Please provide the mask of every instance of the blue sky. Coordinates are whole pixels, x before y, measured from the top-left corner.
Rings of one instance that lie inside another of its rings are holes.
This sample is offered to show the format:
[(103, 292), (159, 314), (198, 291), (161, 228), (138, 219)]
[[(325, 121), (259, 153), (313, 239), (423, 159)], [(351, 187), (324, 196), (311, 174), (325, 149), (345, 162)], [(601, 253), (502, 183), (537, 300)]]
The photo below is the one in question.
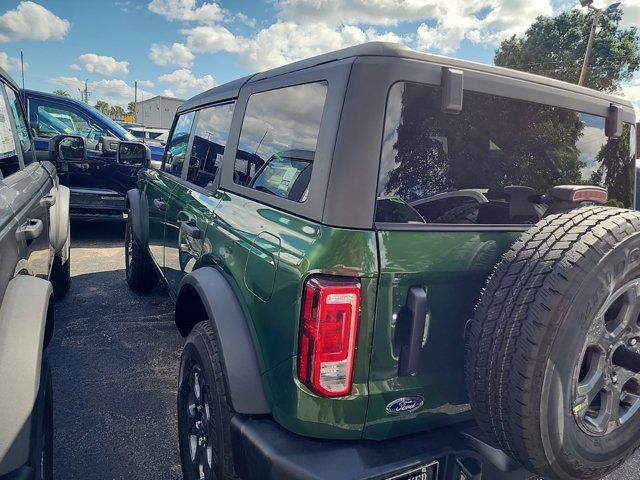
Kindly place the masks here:
[[(0, 9), (0, 64), (19, 80), (19, 56), (22, 49), (28, 66), (25, 73), (27, 88), (48, 91), (61, 88), (76, 96), (87, 78), (92, 104), (99, 100), (124, 105), (133, 99), (133, 81), (138, 81), (140, 96), (162, 94), (186, 98), (211, 87), (250, 73), (327, 51), (371, 40), (390, 40), (404, 43), (413, 48), (491, 64), (494, 50), (500, 40), (514, 33), (522, 33), (538, 15), (551, 15), (576, 6), (573, 0), (240, 0), (233, 1), (171, 0), (49, 0), (27, 1), (3, 0)], [(640, 0), (624, 0), (626, 25), (640, 25)], [(624, 90), (640, 105), (640, 74)]]

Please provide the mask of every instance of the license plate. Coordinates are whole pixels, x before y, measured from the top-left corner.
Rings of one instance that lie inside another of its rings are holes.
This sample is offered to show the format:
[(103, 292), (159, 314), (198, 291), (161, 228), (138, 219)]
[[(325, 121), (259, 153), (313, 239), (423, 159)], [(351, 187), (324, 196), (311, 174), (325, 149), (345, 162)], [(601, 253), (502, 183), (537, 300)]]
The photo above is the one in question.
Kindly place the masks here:
[(436, 480), (438, 471), (438, 465), (437, 461), (432, 463), (423, 465), (418, 467), (388, 478), (387, 480)]

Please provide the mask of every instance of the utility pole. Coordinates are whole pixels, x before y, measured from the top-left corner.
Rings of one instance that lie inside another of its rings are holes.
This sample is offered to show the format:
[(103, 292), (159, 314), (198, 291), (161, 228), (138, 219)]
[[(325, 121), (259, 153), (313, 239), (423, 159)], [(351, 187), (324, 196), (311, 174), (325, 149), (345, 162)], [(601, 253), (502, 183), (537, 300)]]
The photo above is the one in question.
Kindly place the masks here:
[(23, 52), (21, 49), (20, 54), (21, 64), (22, 82), (22, 88), (24, 92), (25, 86), (24, 67), (24, 63)]
[(593, 6), (593, 0), (580, 0), (581, 5), (594, 11), (594, 17), (592, 23), (590, 34), (584, 59), (578, 84), (580, 86), (584, 86), (588, 74), (589, 64), (592, 53), (594, 40), (596, 35), (597, 26), (600, 19), (603, 14), (607, 14), (615, 12), (617, 10), (621, 3), (619, 2), (609, 5), (606, 9), (602, 10)]
[(134, 109), (133, 114), (134, 112), (134, 118), (137, 123), (137, 79), (134, 83)]
[(580, 86), (584, 86), (586, 79), (588, 71), (590, 59), (592, 52), (593, 44), (596, 33), (597, 25), (601, 15), (602, 11), (594, 8), (595, 11), (590, 34), (581, 72), (578, 84)]

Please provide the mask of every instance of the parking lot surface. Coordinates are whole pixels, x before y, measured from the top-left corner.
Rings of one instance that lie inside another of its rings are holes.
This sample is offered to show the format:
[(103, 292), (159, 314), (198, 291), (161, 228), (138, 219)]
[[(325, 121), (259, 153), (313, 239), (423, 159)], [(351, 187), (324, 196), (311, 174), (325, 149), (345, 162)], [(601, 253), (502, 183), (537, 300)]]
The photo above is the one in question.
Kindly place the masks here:
[(72, 284), (67, 296), (56, 305), (56, 332), (49, 352), (53, 375), (54, 401), (54, 478), (64, 480), (121, 480), (149, 479), (160, 480), (181, 478), (177, 438), (176, 393), (179, 357), (183, 341), (177, 332), (173, 320), (173, 306), (162, 285), (146, 295), (135, 294), (128, 289), (125, 278), (123, 247), (124, 225), (120, 223), (72, 224)]
[[(123, 244), (124, 223), (74, 223), (72, 227), (72, 280), (70, 292), (56, 306), (56, 332), (49, 352), (53, 375), (54, 397), (54, 478), (61, 480), (135, 480), (139, 479), (170, 480), (181, 478), (177, 439), (176, 390), (180, 353), (183, 340), (177, 332), (173, 320), (173, 306), (162, 284), (147, 294), (137, 294), (130, 291), (125, 281)], [(606, 480), (638, 480), (640, 468), (640, 456), (637, 452), (633, 459)]]

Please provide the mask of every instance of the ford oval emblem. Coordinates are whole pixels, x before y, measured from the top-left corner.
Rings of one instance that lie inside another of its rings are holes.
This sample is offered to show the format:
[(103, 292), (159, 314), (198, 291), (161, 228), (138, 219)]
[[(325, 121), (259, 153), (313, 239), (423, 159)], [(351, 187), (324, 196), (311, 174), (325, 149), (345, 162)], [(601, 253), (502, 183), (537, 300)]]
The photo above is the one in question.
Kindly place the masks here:
[(410, 396), (406, 397), (402, 397), (392, 401), (386, 406), (386, 410), (389, 414), (396, 415), (405, 414), (413, 412), (419, 409), (423, 406), (424, 402), (423, 397), (419, 396)]

